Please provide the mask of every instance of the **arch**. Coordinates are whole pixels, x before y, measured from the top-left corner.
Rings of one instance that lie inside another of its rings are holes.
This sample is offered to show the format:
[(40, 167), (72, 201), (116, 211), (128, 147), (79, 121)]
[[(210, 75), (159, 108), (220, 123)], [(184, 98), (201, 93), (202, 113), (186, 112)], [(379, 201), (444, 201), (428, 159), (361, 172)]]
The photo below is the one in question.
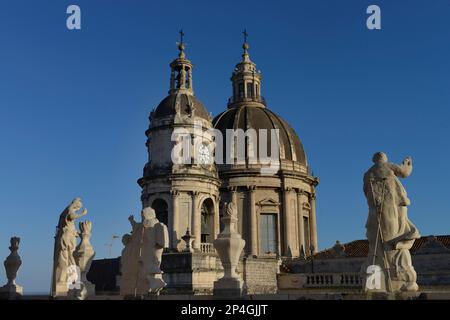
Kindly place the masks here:
[(212, 243), (214, 239), (214, 224), (215, 206), (214, 202), (211, 198), (207, 198), (202, 202), (201, 209), (201, 243)]
[(166, 224), (164, 225), (168, 226), (168, 205), (166, 201), (160, 198), (156, 198), (158, 199), (153, 200), (151, 207), (155, 210), (156, 217), (160, 222)]

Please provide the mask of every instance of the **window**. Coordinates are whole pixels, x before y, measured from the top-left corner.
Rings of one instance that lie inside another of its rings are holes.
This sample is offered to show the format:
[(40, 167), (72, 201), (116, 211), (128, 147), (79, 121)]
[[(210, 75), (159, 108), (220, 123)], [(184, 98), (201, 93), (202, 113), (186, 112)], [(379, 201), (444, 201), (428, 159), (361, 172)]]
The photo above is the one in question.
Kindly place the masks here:
[(206, 199), (203, 203), (201, 209), (201, 243), (212, 243), (214, 239), (214, 204), (212, 200), (210, 199)]
[(253, 83), (247, 83), (247, 97), (252, 98), (253, 98), (254, 94), (253, 89)]
[(240, 98), (244, 98), (244, 85), (243, 83), (239, 83), (238, 86), (239, 99)]
[(260, 253), (265, 254), (274, 254), (278, 252), (277, 233), (277, 214), (261, 214), (260, 219)]
[(168, 207), (166, 202), (162, 199), (157, 199), (155, 200), (154, 200), (151, 206), (155, 211), (156, 218), (160, 221), (158, 222), (164, 223), (167, 227), (168, 225)]

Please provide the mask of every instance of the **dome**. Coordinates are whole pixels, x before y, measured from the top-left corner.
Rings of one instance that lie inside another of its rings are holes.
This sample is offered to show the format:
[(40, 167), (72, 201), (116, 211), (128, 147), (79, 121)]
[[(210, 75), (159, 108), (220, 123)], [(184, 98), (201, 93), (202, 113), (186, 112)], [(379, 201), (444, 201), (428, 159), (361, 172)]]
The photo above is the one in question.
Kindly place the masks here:
[(177, 106), (179, 105), (180, 111), (180, 116), (187, 116), (191, 115), (193, 106), (195, 116), (208, 120), (210, 119), (210, 115), (206, 110), (203, 104), (194, 96), (190, 94), (184, 93), (179, 93), (175, 94), (171, 94), (161, 101), (153, 113), (153, 119), (161, 118), (169, 116), (175, 116), (177, 112), (176, 111)]
[(290, 160), (301, 164), (307, 167), (307, 162), (305, 152), (302, 144), (296, 132), (291, 128), (289, 124), (280, 117), (265, 107), (259, 107), (243, 105), (239, 107), (233, 107), (218, 115), (213, 121), (214, 127), (222, 132), (224, 139), (224, 148), (226, 145), (226, 129), (241, 129), (245, 131), (251, 128), (256, 130), (258, 134), (258, 142), (260, 129), (267, 129), (268, 143), (268, 151), (270, 154), (270, 129), (279, 129), (280, 146), (284, 150), (284, 154), (280, 151), (281, 160)]

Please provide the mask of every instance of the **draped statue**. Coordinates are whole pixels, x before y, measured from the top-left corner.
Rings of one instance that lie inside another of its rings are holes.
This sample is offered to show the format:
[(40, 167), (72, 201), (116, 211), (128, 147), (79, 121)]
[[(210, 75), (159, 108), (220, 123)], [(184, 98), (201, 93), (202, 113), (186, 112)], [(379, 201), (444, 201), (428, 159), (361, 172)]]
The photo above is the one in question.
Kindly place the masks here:
[(157, 295), (167, 285), (162, 277), (161, 265), (163, 249), (168, 247), (169, 242), (167, 227), (156, 218), (154, 209), (147, 207), (142, 210), (141, 214), (142, 222), (136, 222), (133, 216), (128, 217), (133, 231), (129, 234), (124, 235), (122, 241), (125, 246), (122, 252), (121, 263), (121, 276), (120, 289), (121, 295), (125, 298), (142, 298), (149, 295)]
[(54, 264), (52, 278), (52, 296), (64, 296), (67, 294), (69, 287), (70, 270), (76, 270), (77, 266), (74, 256), (74, 252), (77, 246), (77, 238), (79, 235), (75, 225), (75, 220), (79, 219), (87, 214), (87, 210), (85, 207), (80, 214), (79, 212), (83, 207), (83, 205), (80, 198), (75, 198), (64, 210), (60, 215), (55, 237), (54, 256)]
[(368, 259), (363, 268), (372, 267), (379, 266), (381, 280), (378, 288), (368, 288), (391, 292), (402, 291), (418, 291), (418, 286), (416, 282), (417, 276), (411, 261), (410, 250), (415, 240), (421, 236), (413, 223), (408, 218), (407, 211), (410, 201), (404, 188), (399, 179), (408, 177), (412, 171), (412, 159), (408, 156), (400, 166), (389, 162), (386, 154), (377, 151), (372, 158), (374, 165), (364, 174), (364, 193), (367, 199), (369, 210), (366, 226), (369, 245)]

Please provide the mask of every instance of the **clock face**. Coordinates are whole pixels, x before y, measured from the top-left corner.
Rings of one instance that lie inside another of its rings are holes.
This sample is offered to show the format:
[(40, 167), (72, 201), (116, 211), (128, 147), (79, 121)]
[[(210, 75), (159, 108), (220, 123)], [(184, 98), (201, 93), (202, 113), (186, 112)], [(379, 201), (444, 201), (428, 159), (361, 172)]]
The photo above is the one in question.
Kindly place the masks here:
[(212, 160), (212, 157), (209, 149), (207, 145), (203, 144), (199, 147), (198, 158), (199, 165), (200, 164), (204, 165), (208, 164), (211, 164)]

